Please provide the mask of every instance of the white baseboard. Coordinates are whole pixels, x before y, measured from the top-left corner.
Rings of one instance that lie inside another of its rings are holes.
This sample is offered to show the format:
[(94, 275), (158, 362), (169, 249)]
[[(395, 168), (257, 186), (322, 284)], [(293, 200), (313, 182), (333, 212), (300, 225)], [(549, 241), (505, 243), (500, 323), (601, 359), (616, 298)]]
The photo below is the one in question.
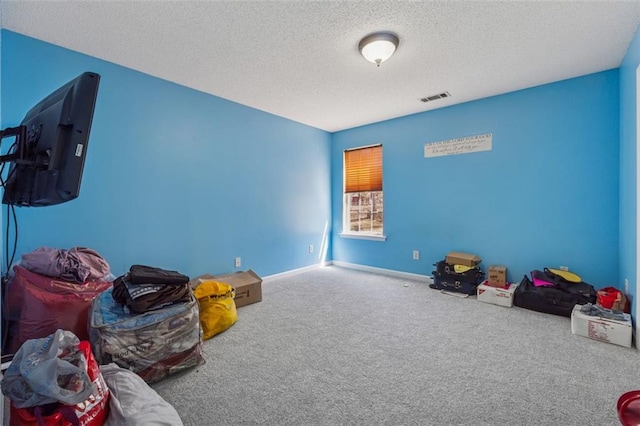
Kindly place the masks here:
[(275, 274), (262, 277), (263, 282), (275, 279), (294, 276), (306, 272), (322, 267), (332, 265), (345, 268), (358, 270), (385, 275), (414, 280), (423, 281), (429, 284), (433, 283), (433, 279), (431, 276), (411, 273), (400, 271), (362, 265), (339, 261), (327, 261), (325, 262)]
[(331, 264), (340, 267), (359, 270), (385, 275), (415, 280), (424, 281), (429, 284), (433, 283), (433, 278), (429, 275), (424, 275), (411, 273), (400, 271), (381, 268), (362, 265), (339, 261), (332, 261)]
[(321, 267), (326, 266), (331, 264), (331, 262), (326, 262), (304, 267), (275, 274), (262, 277), (263, 282), (270, 280), (275, 279), (294, 276), (298, 274), (310, 271)]

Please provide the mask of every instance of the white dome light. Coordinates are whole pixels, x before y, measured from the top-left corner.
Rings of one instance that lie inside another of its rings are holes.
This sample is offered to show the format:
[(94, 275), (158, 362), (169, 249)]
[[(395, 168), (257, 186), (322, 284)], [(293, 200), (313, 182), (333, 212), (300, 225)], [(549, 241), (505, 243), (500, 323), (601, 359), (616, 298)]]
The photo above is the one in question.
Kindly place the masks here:
[(399, 40), (397, 36), (391, 33), (381, 32), (383, 33), (375, 33), (367, 36), (361, 40), (358, 47), (364, 58), (378, 66), (383, 62), (390, 58), (398, 46)]

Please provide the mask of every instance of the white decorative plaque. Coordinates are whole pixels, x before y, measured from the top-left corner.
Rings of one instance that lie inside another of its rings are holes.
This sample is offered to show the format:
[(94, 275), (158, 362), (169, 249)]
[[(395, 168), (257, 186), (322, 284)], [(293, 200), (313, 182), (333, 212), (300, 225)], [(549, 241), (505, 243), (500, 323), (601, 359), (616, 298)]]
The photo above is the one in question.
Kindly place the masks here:
[(453, 139), (434, 142), (426, 143), (424, 147), (424, 157), (434, 157), (470, 153), (475, 152), (488, 151), (492, 150), (492, 133), (487, 133), (489, 134), (478, 135)]

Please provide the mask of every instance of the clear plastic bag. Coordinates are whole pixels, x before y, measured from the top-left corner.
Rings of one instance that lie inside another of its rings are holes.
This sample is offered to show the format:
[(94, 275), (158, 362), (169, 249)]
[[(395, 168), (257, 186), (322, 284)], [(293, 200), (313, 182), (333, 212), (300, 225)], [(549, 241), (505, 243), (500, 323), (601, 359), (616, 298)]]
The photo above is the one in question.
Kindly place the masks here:
[(85, 401), (94, 391), (92, 382), (87, 372), (87, 360), (85, 356), (79, 349), (79, 339), (71, 332), (59, 329), (53, 334), (45, 338), (27, 340), (16, 353), (1, 383), (2, 393), (11, 399), (15, 407), (19, 408), (32, 407), (57, 402), (69, 405), (74, 405)]
[(123, 306), (116, 302), (112, 296), (113, 290), (109, 288), (94, 300), (90, 318), (90, 338), (94, 355), (101, 365), (113, 362), (136, 373), (148, 383), (156, 382), (171, 374), (203, 364), (205, 361), (202, 355), (202, 334), (199, 317), (199, 306), (197, 301), (192, 295), (188, 303), (177, 303), (141, 314), (126, 312)]

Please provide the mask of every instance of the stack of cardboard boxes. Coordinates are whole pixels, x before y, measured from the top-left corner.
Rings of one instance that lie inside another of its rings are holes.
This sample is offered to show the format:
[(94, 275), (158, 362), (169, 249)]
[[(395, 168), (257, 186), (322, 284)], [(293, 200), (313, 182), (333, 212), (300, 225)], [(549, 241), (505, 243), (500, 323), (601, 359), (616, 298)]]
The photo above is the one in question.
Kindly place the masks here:
[(506, 266), (500, 265), (493, 265), (488, 267), (488, 279), (477, 287), (477, 300), (482, 302), (489, 303), (501, 306), (509, 307), (513, 307), (513, 299), (516, 286), (517, 285), (508, 283), (507, 278), (507, 270)]

